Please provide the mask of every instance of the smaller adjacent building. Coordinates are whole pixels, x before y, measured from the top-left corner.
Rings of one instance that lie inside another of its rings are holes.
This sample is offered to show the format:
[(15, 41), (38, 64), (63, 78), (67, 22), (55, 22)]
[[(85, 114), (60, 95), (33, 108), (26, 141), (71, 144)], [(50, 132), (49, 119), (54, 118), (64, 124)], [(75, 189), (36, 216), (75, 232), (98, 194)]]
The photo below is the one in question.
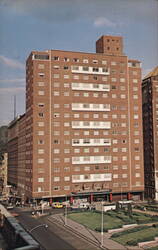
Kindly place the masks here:
[(145, 184), (145, 198), (148, 199), (154, 199), (158, 202), (158, 66), (152, 71), (143, 79), (142, 84), (142, 96), (143, 118), (143, 127), (144, 147), (144, 162)]
[(8, 194), (7, 193), (7, 170), (8, 154), (6, 153), (2, 153), (0, 156), (0, 193), (4, 195)]
[(24, 193), (25, 183), (25, 146), (26, 148), (25, 139), (25, 114), (23, 114), (15, 119), (9, 124), (8, 129), (8, 184), (12, 186), (11, 191), (12, 195), (13, 194), (19, 195), (22, 199)]

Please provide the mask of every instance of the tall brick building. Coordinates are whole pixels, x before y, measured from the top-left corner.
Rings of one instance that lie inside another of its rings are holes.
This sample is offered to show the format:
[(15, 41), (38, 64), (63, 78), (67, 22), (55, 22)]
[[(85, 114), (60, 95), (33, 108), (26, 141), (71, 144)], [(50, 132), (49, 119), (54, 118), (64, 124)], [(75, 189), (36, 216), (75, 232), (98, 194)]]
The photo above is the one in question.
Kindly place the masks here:
[(145, 182), (145, 197), (150, 199), (154, 199), (158, 202), (158, 165), (157, 161), (158, 157), (158, 65), (154, 70), (149, 73), (143, 80), (142, 84), (143, 106), (143, 123), (144, 145), (144, 162)]
[(25, 185), (24, 189), (26, 197), (40, 198), (59, 198), (67, 196), (75, 198), (76, 197), (88, 198), (92, 200), (100, 197), (110, 201), (122, 198), (131, 199), (142, 199), (144, 188), (142, 117), (141, 78), (141, 65), (139, 61), (129, 59), (123, 52), (123, 42), (122, 37), (112, 36), (102, 36), (96, 43), (96, 53), (73, 52), (57, 50), (40, 51), (32, 51), (27, 60), (26, 67), (26, 136)]

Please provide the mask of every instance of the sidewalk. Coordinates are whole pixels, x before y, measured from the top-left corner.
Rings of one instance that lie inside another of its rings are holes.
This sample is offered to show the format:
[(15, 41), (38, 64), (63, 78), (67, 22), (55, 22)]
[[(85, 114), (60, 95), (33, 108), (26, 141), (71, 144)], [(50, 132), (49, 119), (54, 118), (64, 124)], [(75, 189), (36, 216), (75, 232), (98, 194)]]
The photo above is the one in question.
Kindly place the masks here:
[[(99, 246), (101, 245), (101, 233), (93, 231), (86, 227), (72, 220), (67, 218), (66, 226), (65, 223), (65, 219), (63, 215), (61, 214), (57, 214), (55, 215), (51, 215), (49, 218), (50, 221), (57, 221), (64, 226), (69, 229), (76, 232), (77, 235), (83, 236), (91, 241), (92, 241)], [(110, 234), (106, 233), (104, 233), (103, 238), (103, 245), (102, 249), (115, 250), (123, 250), (127, 249), (136, 250), (141, 249), (143, 248), (133, 247), (132, 248), (128, 247), (128, 248), (110, 239)]]

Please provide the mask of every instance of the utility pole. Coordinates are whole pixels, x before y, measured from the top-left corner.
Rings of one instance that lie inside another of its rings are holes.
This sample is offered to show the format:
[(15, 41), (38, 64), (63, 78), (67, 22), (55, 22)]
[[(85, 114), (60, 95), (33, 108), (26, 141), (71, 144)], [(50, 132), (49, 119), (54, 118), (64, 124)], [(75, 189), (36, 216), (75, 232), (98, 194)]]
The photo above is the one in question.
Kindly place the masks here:
[(104, 229), (104, 213), (103, 215), (104, 210), (103, 207), (104, 209), (103, 202), (102, 200), (101, 205), (101, 246), (102, 248), (104, 243), (103, 243)]

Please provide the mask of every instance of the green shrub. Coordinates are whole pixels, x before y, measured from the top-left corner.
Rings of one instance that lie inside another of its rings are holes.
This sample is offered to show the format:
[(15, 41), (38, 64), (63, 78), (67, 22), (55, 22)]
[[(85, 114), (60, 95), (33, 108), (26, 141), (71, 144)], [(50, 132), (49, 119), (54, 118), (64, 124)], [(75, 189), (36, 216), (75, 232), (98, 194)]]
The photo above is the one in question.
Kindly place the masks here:
[[(96, 226), (95, 231), (100, 232), (101, 232), (101, 227), (97, 227)], [(109, 229), (104, 227), (103, 230), (103, 232), (107, 232), (108, 230)]]
[(130, 245), (135, 246), (137, 245), (137, 240), (129, 240), (128, 242), (127, 240), (127, 245), (132, 246)]
[(125, 235), (131, 233), (137, 232), (145, 229), (150, 228), (150, 226), (138, 226), (140, 227), (136, 227), (129, 229), (128, 229), (124, 231), (116, 233), (115, 233), (110, 237), (112, 238), (121, 237), (119, 236)]

